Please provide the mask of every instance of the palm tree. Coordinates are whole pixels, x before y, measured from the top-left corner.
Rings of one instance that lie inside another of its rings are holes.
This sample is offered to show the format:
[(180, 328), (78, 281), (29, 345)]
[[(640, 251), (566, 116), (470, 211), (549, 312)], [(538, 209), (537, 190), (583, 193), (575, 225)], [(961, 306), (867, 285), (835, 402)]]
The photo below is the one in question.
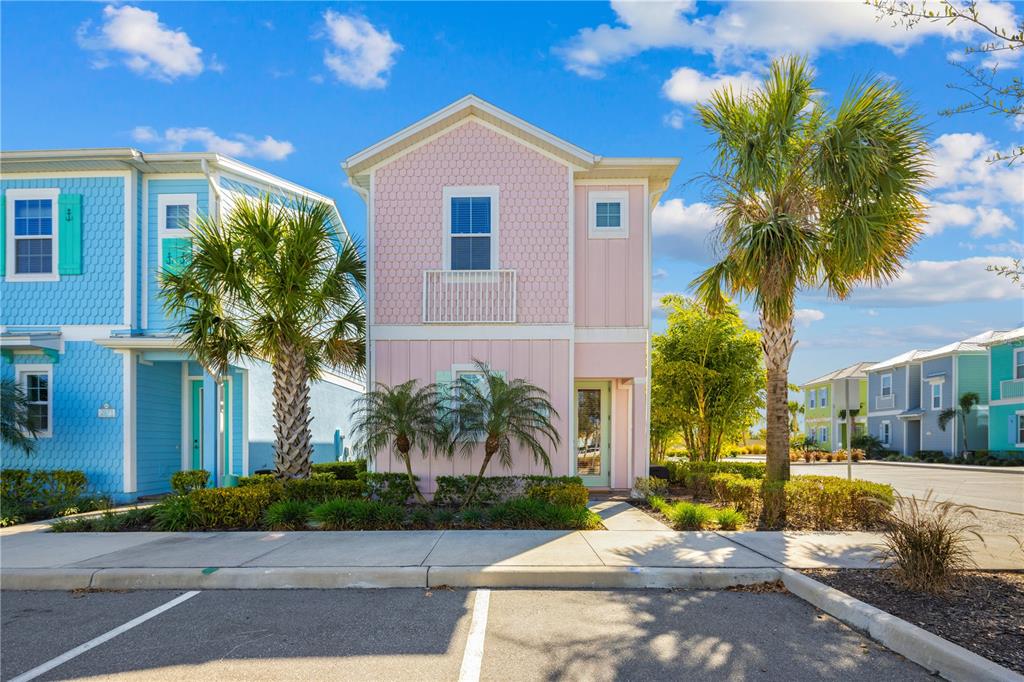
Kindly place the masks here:
[(882, 285), (900, 274), (903, 261), (920, 235), (926, 211), (919, 197), (929, 176), (925, 127), (904, 92), (890, 81), (876, 77), (854, 84), (834, 111), (826, 106), (813, 84), (814, 72), (804, 58), (775, 59), (762, 85), (750, 93), (736, 93), (730, 86), (717, 90), (698, 110), (703, 127), (715, 136), (716, 161), (707, 178), (720, 218), (721, 258), (693, 281), (699, 295), (712, 310), (722, 310), (729, 296), (752, 297), (760, 319), (767, 378), (767, 479), (775, 481), (789, 479), (787, 372), (795, 345), (793, 323), (795, 297), (798, 291), (824, 289), (831, 298), (845, 299), (857, 284)]
[(798, 415), (805, 413), (805, 408), (799, 401), (788, 401), (787, 408), (789, 413), (790, 433), (797, 433), (799, 430), (799, 426)]
[(362, 295), (367, 271), (358, 245), (346, 236), (337, 234), (331, 222), (335, 211), (329, 204), (301, 201), (287, 208), (265, 195), (258, 200), (239, 199), (224, 219), (202, 216), (190, 230), (192, 242), (191, 261), (177, 273), (165, 270), (160, 274), (166, 312), (182, 321), (176, 326), (183, 347), (220, 383), (232, 364), (244, 357), (258, 358), (272, 365), (275, 430), (275, 465), (279, 477), (309, 477), (311, 468), (312, 444), (309, 385), (330, 368), (361, 372), (365, 363), (365, 318)]
[(35, 422), (31, 417), (27, 397), (19, 384), (14, 379), (6, 378), (0, 380), (0, 441), (12, 448), (21, 450), (26, 455), (33, 453), (35, 448), (35, 438), (38, 431)]
[(414, 379), (393, 387), (378, 384), (374, 389), (359, 397), (353, 415), (353, 426), (356, 436), (356, 447), (366, 452), (368, 458), (373, 458), (381, 449), (391, 448), (405, 464), (409, 481), (417, 501), (423, 504), (427, 502), (417, 486), (412, 470), (410, 458), (411, 451), (419, 449), (425, 458), (431, 449), (444, 447), (447, 434), (441, 426), (443, 411), (440, 393), (434, 384), (419, 387)]
[(551, 472), (551, 463), (547, 452), (541, 441), (545, 438), (554, 448), (558, 447), (561, 438), (551, 419), (559, 416), (549, 401), (547, 391), (521, 379), (506, 380), (500, 373), (492, 371), (483, 363), (476, 361), (477, 374), (461, 375), (452, 386), (447, 422), (450, 426), (449, 454), (459, 448), (467, 457), (483, 442), (484, 456), (479, 473), (464, 498), (463, 506), (470, 505), (492, 458), (497, 454), (502, 467), (511, 470), (513, 442), (526, 449), (532, 456), (535, 463), (542, 463), (546, 471)]
[(938, 424), (941, 430), (945, 431), (949, 422), (959, 417), (962, 428), (963, 440), (963, 452), (967, 452), (969, 448), (968, 443), (968, 428), (967, 421), (974, 407), (980, 403), (980, 397), (978, 393), (974, 392), (967, 392), (960, 396), (957, 408), (947, 408), (941, 411), (938, 417)]

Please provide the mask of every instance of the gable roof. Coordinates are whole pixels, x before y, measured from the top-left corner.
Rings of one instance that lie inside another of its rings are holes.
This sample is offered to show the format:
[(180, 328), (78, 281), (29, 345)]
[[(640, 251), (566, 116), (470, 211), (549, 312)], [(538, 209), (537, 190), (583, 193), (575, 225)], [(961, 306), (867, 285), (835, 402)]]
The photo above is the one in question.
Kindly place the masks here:
[(1002, 332), (989, 330), (980, 334), (928, 351), (923, 352), (915, 359), (931, 359), (951, 354), (977, 352), (984, 352), (986, 349), (983, 344)]
[(679, 158), (667, 158), (602, 157), (583, 149), (513, 115), (474, 95), (469, 94), (386, 138), (348, 157), (341, 166), (357, 189), (367, 190), (369, 186), (369, 170), (452, 126), (472, 117), (545, 153), (558, 159), (575, 170), (582, 177), (601, 179), (644, 177), (649, 179), (652, 196), (664, 191), (679, 162)]
[(872, 372), (892, 368), (914, 361), (925, 351), (914, 349), (880, 362), (867, 368), (867, 372)]
[(982, 341), (979, 345), (986, 347), (1017, 340), (1024, 339), (1024, 327), (1018, 327), (1018, 328), (1003, 332), (994, 333), (988, 340)]
[(810, 381), (804, 383), (803, 386), (807, 386), (822, 383), (844, 379), (857, 378), (866, 378), (865, 372), (873, 363), (873, 361), (863, 361), (832, 372)]

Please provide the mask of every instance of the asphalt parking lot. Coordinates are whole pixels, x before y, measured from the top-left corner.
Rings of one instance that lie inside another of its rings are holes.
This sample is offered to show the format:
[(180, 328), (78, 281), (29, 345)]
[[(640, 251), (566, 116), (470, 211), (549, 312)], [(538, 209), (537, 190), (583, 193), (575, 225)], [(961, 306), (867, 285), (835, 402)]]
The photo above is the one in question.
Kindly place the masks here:
[[(929, 680), (928, 673), (788, 594), (717, 591), (386, 590), (321, 590), (88, 592), (5, 592), (0, 595), (0, 679), (71, 679), (262, 680), (269, 679), (436, 680), (827, 680)], [(96, 637), (106, 640), (82, 652)]]

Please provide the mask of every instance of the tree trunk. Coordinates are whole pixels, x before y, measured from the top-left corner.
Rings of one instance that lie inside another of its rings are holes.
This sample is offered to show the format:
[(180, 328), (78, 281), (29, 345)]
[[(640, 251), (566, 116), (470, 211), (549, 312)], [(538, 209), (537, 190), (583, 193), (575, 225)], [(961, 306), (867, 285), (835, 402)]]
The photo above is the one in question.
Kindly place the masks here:
[(489, 436), (485, 443), (485, 453), (482, 465), (477, 477), (471, 485), (463, 501), (462, 508), (467, 507), (473, 500), (491, 459), (497, 451), (498, 447), (497, 438)]
[(762, 314), (761, 319), (762, 331), (761, 343), (764, 354), (767, 373), (766, 419), (766, 481), (787, 481), (790, 476), (789, 442), (788, 379), (789, 365), (795, 345), (793, 337), (792, 316), (781, 325), (768, 320)]
[(409, 439), (405, 436), (401, 434), (397, 440), (397, 447), (406, 467), (407, 476), (413, 492), (414, 498), (421, 504), (426, 505), (428, 503), (425, 497), (419, 489), (415, 479), (411, 465)]
[(278, 476), (284, 478), (308, 478), (311, 473), (311, 460), (313, 451), (310, 424), (312, 420), (309, 402), (309, 377), (303, 354), (296, 348), (286, 347), (273, 364), (274, 394), (275, 467)]

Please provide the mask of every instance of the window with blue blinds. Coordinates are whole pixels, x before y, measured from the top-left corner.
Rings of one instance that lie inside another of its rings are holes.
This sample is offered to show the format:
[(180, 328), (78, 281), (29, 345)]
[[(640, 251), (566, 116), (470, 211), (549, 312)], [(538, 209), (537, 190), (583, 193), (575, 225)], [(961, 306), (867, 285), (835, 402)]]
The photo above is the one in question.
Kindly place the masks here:
[(491, 270), (491, 197), (452, 197), (451, 202), (451, 223), (450, 250), (451, 262), (450, 266), (452, 270)]

